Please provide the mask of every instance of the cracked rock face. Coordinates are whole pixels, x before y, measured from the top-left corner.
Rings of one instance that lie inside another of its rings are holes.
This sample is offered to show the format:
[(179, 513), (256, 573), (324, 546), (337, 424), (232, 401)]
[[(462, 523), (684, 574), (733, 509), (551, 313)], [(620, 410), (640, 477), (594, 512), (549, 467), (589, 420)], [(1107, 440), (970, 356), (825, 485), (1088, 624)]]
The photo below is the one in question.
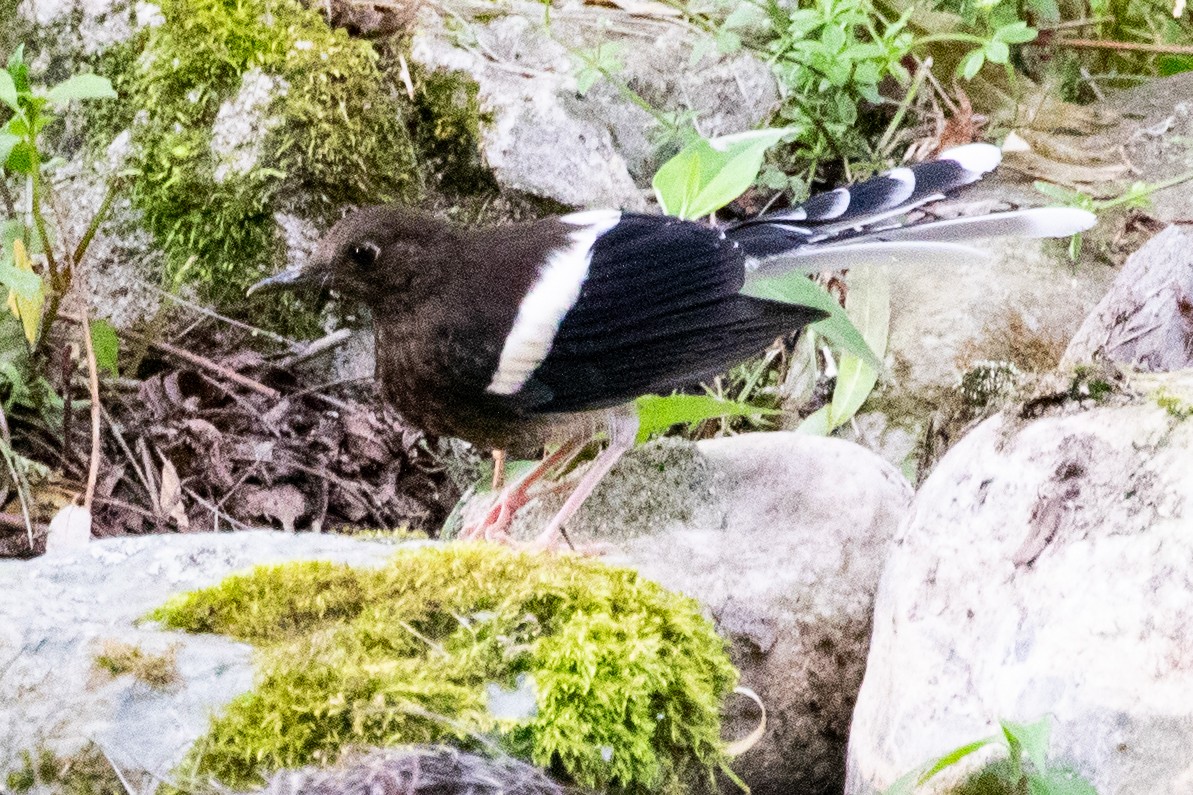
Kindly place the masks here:
[(1193, 588), (1188, 563), (1193, 557), (1193, 470), (1187, 465), (1193, 444), (1193, 423), (1149, 402), (1021, 423), (1002, 414), (984, 422), (946, 455), (922, 487), (896, 537), (878, 590), (869, 660), (850, 734), (848, 795), (872, 795), (931, 758), (991, 734), (998, 718), (1023, 722), (1053, 717), (1051, 757), (1074, 767), (1102, 792), (1188, 793), (1193, 766), (1185, 750), (1193, 743)]

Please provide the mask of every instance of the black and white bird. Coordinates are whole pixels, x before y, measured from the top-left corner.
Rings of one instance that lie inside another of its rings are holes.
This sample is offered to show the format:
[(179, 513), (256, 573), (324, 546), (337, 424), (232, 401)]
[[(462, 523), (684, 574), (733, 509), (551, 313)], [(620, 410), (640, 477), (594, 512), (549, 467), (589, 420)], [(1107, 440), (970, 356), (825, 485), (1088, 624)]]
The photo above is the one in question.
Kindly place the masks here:
[(376, 373), (386, 398), (407, 421), (433, 434), (455, 436), (483, 447), (528, 454), (558, 444), (536, 469), (504, 490), (481, 524), (465, 530), (470, 537), (503, 538), (513, 513), (527, 501), (529, 485), (567, 462), (601, 429), (608, 432), (608, 442), (539, 539), (545, 547), (555, 543), (564, 524), (635, 439), (637, 422), (631, 401), (643, 394), (666, 393), (710, 379), (824, 316), (820, 310), (751, 296), (749, 287), (756, 276), (841, 269), (872, 263), (973, 261), (985, 255), (959, 241), (999, 236), (1064, 237), (1091, 227), (1095, 216), (1078, 209), (1041, 208), (943, 220), (899, 221), (909, 212), (976, 181), (999, 165), (1000, 151), (992, 145), (970, 144), (946, 151), (934, 161), (892, 170), (851, 186), (816, 195), (797, 207), (719, 228), (664, 216), (595, 209), (496, 229), (459, 228), (402, 207), (369, 207), (348, 214), (323, 237), (309, 261), (260, 282), (250, 290), (306, 284), (328, 287), (371, 308), (376, 338)]

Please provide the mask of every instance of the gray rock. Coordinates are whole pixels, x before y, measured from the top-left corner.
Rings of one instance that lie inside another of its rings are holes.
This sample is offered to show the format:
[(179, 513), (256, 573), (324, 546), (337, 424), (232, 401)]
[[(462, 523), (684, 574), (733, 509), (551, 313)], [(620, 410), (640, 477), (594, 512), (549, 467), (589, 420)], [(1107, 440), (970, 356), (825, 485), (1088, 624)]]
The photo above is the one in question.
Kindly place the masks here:
[[(1193, 584), (1187, 572), (1193, 541), (1188, 531), (1193, 518), (1192, 423), (1146, 402), (1024, 422), (1001, 415), (984, 422), (946, 455), (919, 491), (895, 538), (878, 590), (870, 654), (850, 733), (848, 795), (872, 795), (929, 759), (991, 733), (998, 718), (1026, 722), (1048, 715), (1053, 718), (1051, 757), (1071, 764), (1103, 793), (1187, 794), (1193, 771), (1186, 749), (1193, 743), (1193, 690), (1188, 635), (1193, 616)], [(974, 766), (966, 763), (950, 776), (954, 779)]]
[[(1193, 135), (1193, 74), (1185, 72), (1165, 79), (1147, 81), (1135, 88), (1117, 94), (1107, 104), (1124, 115), (1123, 123), (1114, 135), (1132, 169), (1132, 179), (1158, 184), (1193, 170), (1193, 150), (1186, 144)], [(1187, 223), (1193, 216), (1193, 191), (1186, 182), (1157, 191), (1151, 195), (1150, 216), (1169, 223)]]
[[(631, 515), (622, 518), (627, 530), (609, 562), (633, 565), (648, 576), (703, 601), (729, 640), (745, 685), (757, 691), (769, 711), (768, 729), (760, 744), (740, 757), (736, 766), (759, 793), (810, 791), (841, 784), (847, 723), (864, 661), (871, 602), (886, 541), (911, 496), (901, 476), (860, 448), (843, 442), (786, 434), (761, 434), (689, 445), (660, 445), (661, 457), (631, 459), (628, 471), (641, 479), (629, 483), (662, 513), (637, 517), (644, 527), (630, 528)], [(230, 534), (191, 534), (99, 540), (82, 549), (29, 561), (0, 561), (0, 579), (7, 597), (0, 606), (0, 774), (21, 767), (20, 752), (45, 747), (65, 757), (94, 741), (122, 771), (164, 776), (206, 730), (209, 714), (252, 685), (250, 648), (222, 637), (163, 632), (137, 620), (179, 591), (203, 587), (255, 564), (317, 558), (376, 565), (392, 552), (392, 545), (327, 535), (251, 532)], [(109, 679), (93, 662), (107, 641), (131, 644), (150, 653), (173, 651), (179, 676), (176, 683), (157, 690), (126, 675)], [(730, 709), (727, 737), (744, 737), (759, 723), (756, 708), (744, 697)], [(655, 515), (688, 516), (649, 532)], [(682, 482), (692, 485), (671, 500), (664, 494)]]
[[(898, 471), (856, 444), (792, 433), (759, 433), (691, 444), (667, 439), (632, 452), (610, 474), (571, 523), (569, 534), (573, 539), (614, 541), (617, 551), (606, 559), (630, 565), (667, 587), (689, 594), (706, 606), (723, 635), (731, 640), (733, 660), (742, 672), (742, 684), (758, 692), (768, 710), (768, 729), (760, 744), (740, 757), (734, 767), (756, 793), (826, 792), (841, 788), (844, 751), (853, 700), (862, 676), (869, 635), (872, 599), (889, 538), (911, 499), (911, 489)], [(521, 532), (532, 534), (563, 501), (558, 493), (529, 507), (517, 518)], [(744, 698), (731, 710), (727, 736), (744, 736), (757, 724), (757, 709)]]
[[(131, 537), (94, 542), (82, 550), (25, 561), (0, 560), (0, 578), (6, 597), (0, 605), (0, 776), (21, 766), (20, 752), (47, 748), (62, 756), (70, 756), (92, 741), (124, 772), (165, 776), (176, 765), (194, 740), (206, 732), (210, 713), (252, 685), (251, 648), (221, 636), (169, 633), (137, 621), (176, 592), (213, 585), (229, 574), (258, 564), (307, 559), (330, 559), (360, 565), (378, 564), (394, 550), (391, 545), (327, 535), (252, 532), (244, 533)], [(110, 678), (95, 667), (94, 658), (110, 642), (135, 645), (148, 653), (174, 653), (178, 683), (162, 689), (152, 688), (129, 675)]]
[(495, 17), (470, 19), (424, 7), (412, 42), (411, 59), (427, 69), (463, 72), (477, 83), (483, 111), (491, 117), (482, 129), (483, 155), (501, 186), (556, 200), (569, 206), (645, 208), (644, 190), (658, 163), (649, 137), (656, 119), (610, 83), (599, 84), (581, 98), (577, 93), (575, 54), (599, 47), (623, 53), (615, 79), (632, 89), (661, 112), (695, 110), (701, 132), (712, 135), (752, 128), (765, 119), (779, 95), (766, 64), (744, 53), (728, 57), (706, 56), (694, 65), (688, 63), (696, 34), (672, 18), (631, 17), (618, 10), (570, 2), (550, 6), (550, 25), (544, 24), (544, 5), (533, 2), (513, 2)]
[(1084, 322), (1066, 350), (1063, 362), (1068, 366), (1104, 359), (1146, 371), (1172, 371), (1193, 366), (1193, 236), (1179, 227), (1171, 226), (1160, 233), (1129, 257), (1110, 290)]

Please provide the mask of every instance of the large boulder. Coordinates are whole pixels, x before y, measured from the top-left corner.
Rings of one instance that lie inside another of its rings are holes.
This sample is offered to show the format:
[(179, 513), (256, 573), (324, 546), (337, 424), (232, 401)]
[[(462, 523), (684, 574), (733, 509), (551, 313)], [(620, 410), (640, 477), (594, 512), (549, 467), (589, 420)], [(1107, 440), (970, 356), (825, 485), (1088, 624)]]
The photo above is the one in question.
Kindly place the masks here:
[[(1051, 754), (1087, 777), (1101, 793), (1164, 795), (1189, 792), (1193, 769), (1187, 749), (1193, 741), (1193, 665), (1188, 638), (1193, 615), (1193, 586), (1185, 572), (1193, 555), (1193, 470), (1188, 467), (1193, 441), (1188, 405), (1170, 393), (1161, 406), (1151, 400), (1028, 421), (1006, 413), (989, 419), (950, 450), (921, 488), (895, 539), (878, 590), (869, 658), (850, 733), (848, 795), (873, 795), (928, 759), (990, 734), (998, 718), (1026, 722), (1049, 714), (1054, 720)], [(973, 769), (965, 763), (952, 770), (955, 777)]]
[[(742, 683), (756, 691), (769, 712), (766, 735), (735, 767), (757, 794), (840, 791), (847, 731), (869, 641), (871, 604), (891, 533), (903, 516), (912, 492), (900, 473), (864, 448), (847, 442), (779, 431), (690, 443), (667, 439), (630, 453), (615, 467), (569, 524), (569, 537), (582, 541), (610, 541), (616, 550), (609, 560), (630, 565), (652, 579), (701, 601), (713, 617), (720, 632), (732, 642), (732, 659), (742, 672)], [(544, 497), (517, 517), (515, 532), (532, 535), (562, 503), (564, 493)], [(743, 737), (758, 721), (754, 705), (744, 698), (730, 710), (729, 734)]]
[[(646, 576), (700, 600), (727, 639), (744, 685), (759, 695), (768, 712), (766, 733), (733, 766), (759, 792), (824, 791), (841, 785), (846, 734), (868, 640), (870, 608), (886, 543), (910, 499), (910, 489), (896, 472), (863, 449), (843, 442), (785, 434), (765, 434), (699, 444), (662, 444), (630, 458), (593, 506), (627, 503), (622, 535), (608, 561), (633, 566)], [(251, 648), (219, 636), (171, 633), (139, 620), (174, 593), (214, 584), (229, 574), (262, 563), (319, 558), (377, 566), (393, 551), (392, 545), (327, 535), (248, 532), (113, 538), (31, 561), (0, 561), (7, 597), (0, 609), (0, 773), (27, 770), (24, 753), (48, 750), (61, 759), (97, 746), (122, 773), (168, 774), (207, 727), (208, 716), (252, 685)], [(744, 697), (731, 704), (724, 736), (744, 739), (760, 722), (754, 702)], [(641, 492), (656, 477), (664, 481), (643, 498), (658, 510), (638, 512), (638, 527), (630, 527), (635, 503), (617, 489)], [(125, 657), (127, 672), (110, 659)], [(673, 499), (664, 495), (681, 483)]]

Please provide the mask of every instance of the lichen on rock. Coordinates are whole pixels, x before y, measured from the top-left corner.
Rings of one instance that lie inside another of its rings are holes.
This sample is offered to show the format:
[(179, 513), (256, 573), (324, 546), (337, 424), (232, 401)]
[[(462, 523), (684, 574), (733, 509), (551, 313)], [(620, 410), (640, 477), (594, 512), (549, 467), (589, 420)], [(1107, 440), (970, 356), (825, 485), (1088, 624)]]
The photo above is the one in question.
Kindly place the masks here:
[(720, 706), (737, 682), (724, 645), (694, 601), (669, 592), (633, 572), (575, 558), (536, 556), (487, 545), (456, 544), (402, 551), (382, 570), (360, 570), (333, 563), (309, 562), (258, 568), (208, 589), (179, 596), (152, 615), (172, 628), (227, 634), (259, 647), (257, 688), (232, 702), (180, 768), (234, 787), (258, 784), (274, 770), (334, 761), (349, 747), (450, 743), (465, 749), (482, 748), (481, 736), (494, 737), (502, 749), (579, 786), (629, 793), (696, 791), (729, 761), (720, 736)]

